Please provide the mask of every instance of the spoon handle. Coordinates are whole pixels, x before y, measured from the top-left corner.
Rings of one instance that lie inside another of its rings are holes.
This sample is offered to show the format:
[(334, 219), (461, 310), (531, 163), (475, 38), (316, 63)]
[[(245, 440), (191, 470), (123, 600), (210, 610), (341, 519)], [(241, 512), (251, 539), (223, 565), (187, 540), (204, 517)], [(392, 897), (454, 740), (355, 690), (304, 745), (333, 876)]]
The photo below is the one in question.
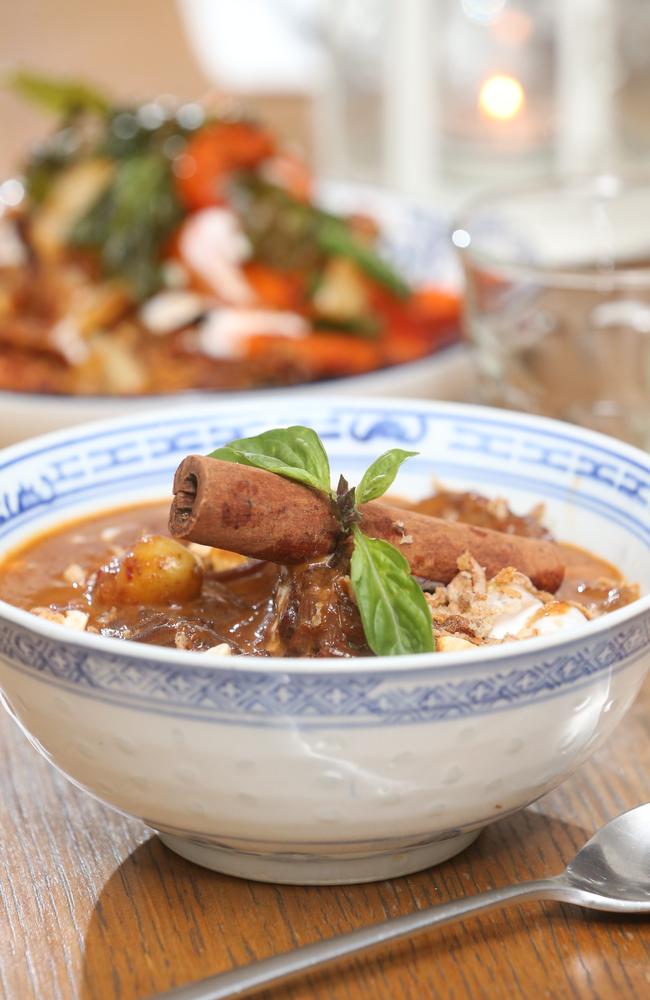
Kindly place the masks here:
[(271, 982), (278, 983), (296, 974), (385, 942), (395, 940), (431, 927), (438, 926), (515, 902), (552, 898), (557, 895), (558, 886), (554, 878), (521, 883), (488, 891), (475, 896), (432, 907), (299, 948), (292, 951), (246, 965), (157, 995), (152, 1000), (219, 1000), (232, 997), (241, 997)]

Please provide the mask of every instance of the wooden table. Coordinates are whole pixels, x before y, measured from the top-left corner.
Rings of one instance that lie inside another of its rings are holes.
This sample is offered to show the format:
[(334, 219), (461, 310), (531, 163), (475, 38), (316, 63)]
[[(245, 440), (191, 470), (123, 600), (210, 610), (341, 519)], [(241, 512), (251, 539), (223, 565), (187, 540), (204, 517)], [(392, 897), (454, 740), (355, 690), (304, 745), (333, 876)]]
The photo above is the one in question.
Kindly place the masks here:
[[(239, 964), (370, 923), (520, 879), (537, 878), (557, 871), (605, 819), (650, 798), (650, 686), (648, 682), (637, 704), (607, 745), (565, 785), (518, 815), (495, 824), (465, 853), (435, 869), (392, 881), (359, 886), (315, 888), (279, 887), (242, 881), (205, 871), (173, 855), (141, 824), (112, 812), (69, 784), (38, 756), (4, 713), (0, 719), (1, 866), (0, 881), (0, 994), (8, 1000), (132, 1000)], [(400, 1000), (506, 998), (635, 998), (650, 996), (650, 921), (591, 914), (556, 904), (533, 903), (490, 914), (401, 943), (258, 995), (276, 1000)]]

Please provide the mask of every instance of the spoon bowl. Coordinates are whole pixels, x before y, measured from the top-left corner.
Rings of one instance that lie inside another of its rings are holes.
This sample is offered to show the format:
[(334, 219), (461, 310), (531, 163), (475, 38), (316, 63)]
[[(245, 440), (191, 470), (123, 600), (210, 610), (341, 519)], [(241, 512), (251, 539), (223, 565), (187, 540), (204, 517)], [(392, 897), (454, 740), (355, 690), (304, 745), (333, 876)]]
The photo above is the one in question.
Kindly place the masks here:
[(578, 853), (560, 878), (573, 887), (594, 894), (598, 899), (593, 908), (605, 908), (600, 904), (606, 899), (611, 901), (613, 909), (620, 909), (620, 903), (630, 903), (635, 912), (650, 913), (650, 802), (619, 816), (600, 829)]

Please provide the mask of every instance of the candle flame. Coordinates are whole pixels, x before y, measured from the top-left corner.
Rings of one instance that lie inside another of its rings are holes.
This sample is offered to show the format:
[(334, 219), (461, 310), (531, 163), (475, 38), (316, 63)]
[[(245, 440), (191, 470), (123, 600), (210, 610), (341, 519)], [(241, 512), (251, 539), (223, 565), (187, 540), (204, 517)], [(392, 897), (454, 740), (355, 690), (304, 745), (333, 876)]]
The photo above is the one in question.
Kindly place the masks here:
[(490, 118), (501, 120), (509, 120), (515, 117), (521, 110), (525, 101), (525, 94), (522, 86), (518, 80), (512, 76), (504, 74), (496, 74), (485, 80), (481, 87), (478, 101), (480, 109)]

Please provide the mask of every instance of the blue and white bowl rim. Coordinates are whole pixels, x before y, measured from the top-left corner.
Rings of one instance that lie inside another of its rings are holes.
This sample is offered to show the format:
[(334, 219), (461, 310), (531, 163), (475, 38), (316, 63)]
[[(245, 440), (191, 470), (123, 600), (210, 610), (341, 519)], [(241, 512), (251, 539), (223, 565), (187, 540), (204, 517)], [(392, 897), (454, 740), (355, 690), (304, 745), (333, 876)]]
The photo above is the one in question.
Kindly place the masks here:
[[(650, 592), (631, 604), (603, 616), (572, 632), (521, 640), (504, 645), (481, 647), (481, 651), (423, 654), (396, 657), (304, 658), (263, 658), (251, 656), (210, 657), (209, 662), (204, 654), (162, 647), (152, 647), (137, 642), (75, 631), (48, 621), (0, 600), (0, 618), (50, 640), (150, 664), (173, 664), (177, 669), (201, 667), (237, 673), (304, 675), (361, 675), (383, 673), (404, 678), (440, 668), (441, 673), (454, 666), (454, 672), (479, 670), (489, 665), (505, 665), (519, 658), (588, 643), (641, 617), (650, 610)], [(575, 444), (591, 445), (616, 458), (622, 458), (635, 465), (650, 479), (650, 456), (641, 450), (597, 432), (549, 418), (469, 404), (413, 399), (363, 399), (357, 404), (351, 400), (315, 394), (308, 397), (309, 403), (318, 406), (356, 409), (357, 405), (379, 411), (416, 410), (496, 423), (508, 428), (541, 431)], [(83, 430), (83, 439), (122, 429), (130, 431), (149, 424), (169, 420), (168, 410), (153, 409), (137, 416), (111, 418), (53, 432), (12, 445), (0, 451), (0, 470), (36, 450), (46, 452), (51, 448), (79, 438)], [(182, 408), (188, 413), (202, 411), (217, 415), (246, 406), (259, 407), (261, 401), (253, 395), (243, 394), (235, 400), (224, 402), (208, 400)], [(650, 526), (649, 522), (645, 533), (650, 550)]]

